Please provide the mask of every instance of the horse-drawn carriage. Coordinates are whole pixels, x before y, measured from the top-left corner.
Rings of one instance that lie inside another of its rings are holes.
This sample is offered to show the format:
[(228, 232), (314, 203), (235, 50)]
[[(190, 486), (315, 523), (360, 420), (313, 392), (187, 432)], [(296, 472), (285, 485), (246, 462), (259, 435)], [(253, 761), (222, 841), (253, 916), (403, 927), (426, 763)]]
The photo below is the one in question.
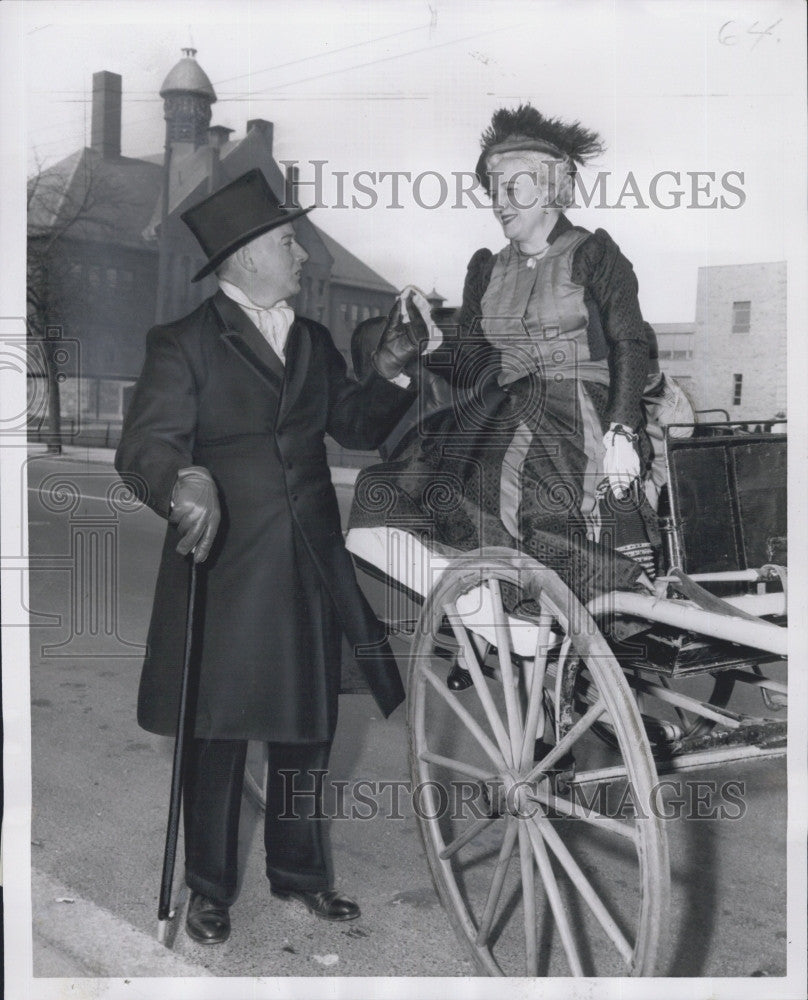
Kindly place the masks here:
[(418, 792), (417, 819), (435, 885), (455, 931), (469, 949), (481, 975), (653, 975), (671, 897), (666, 823), (664, 774), (786, 753), (786, 436), (713, 424), (694, 426), (692, 437), (665, 437), (669, 492), (662, 524), (666, 560), (651, 592), (613, 591), (582, 604), (553, 570), (508, 548), (459, 552), (428, 545), (398, 524), (350, 530), (346, 539), (360, 572), (384, 581), (388, 625), (411, 640), (407, 706), (412, 784)]

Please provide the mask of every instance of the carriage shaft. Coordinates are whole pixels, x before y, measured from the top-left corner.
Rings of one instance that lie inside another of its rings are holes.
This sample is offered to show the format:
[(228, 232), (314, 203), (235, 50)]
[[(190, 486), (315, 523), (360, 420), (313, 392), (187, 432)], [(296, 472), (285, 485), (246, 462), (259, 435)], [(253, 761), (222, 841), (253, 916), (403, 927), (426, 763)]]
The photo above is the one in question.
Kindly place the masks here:
[(741, 618), (705, 610), (685, 601), (658, 598), (632, 592), (613, 591), (589, 601), (587, 608), (593, 616), (624, 614), (677, 627), (727, 641), (764, 650), (782, 656), (787, 655), (787, 630), (764, 621), (749, 621)]

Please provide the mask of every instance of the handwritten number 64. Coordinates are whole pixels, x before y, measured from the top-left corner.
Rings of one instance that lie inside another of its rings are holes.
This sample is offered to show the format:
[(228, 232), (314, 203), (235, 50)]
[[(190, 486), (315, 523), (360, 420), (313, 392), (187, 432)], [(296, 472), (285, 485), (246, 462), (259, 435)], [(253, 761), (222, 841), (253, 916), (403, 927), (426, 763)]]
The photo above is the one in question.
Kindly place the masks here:
[[(731, 20), (724, 23), (719, 30), (718, 39), (721, 44), (733, 46), (738, 44), (742, 29), (738, 27), (739, 22)], [(745, 30), (747, 35), (755, 36), (755, 41), (751, 44), (750, 49), (754, 49), (759, 43), (763, 37), (773, 37), (773, 31), (782, 21), (782, 17), (768, 27), (761, 29), (757, 20)], [(781, 41), (778, 36), (775, 41)]]

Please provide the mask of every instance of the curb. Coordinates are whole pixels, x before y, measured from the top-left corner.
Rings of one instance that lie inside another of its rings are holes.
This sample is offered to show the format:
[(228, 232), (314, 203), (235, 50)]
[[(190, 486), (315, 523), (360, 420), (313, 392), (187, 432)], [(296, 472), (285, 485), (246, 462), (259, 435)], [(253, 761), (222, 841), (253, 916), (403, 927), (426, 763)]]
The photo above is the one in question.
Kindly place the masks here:
[(123, 967), (125, 977), (189, 977), (210, 976), (210, 969), (191, 963), (157, 942), (155, 917), (155, 938), (88, 900), (81, 898), (57, 880), (32, 868), (31, 872), (34, 958), (34, 976), (57, 978), (121, 978)]

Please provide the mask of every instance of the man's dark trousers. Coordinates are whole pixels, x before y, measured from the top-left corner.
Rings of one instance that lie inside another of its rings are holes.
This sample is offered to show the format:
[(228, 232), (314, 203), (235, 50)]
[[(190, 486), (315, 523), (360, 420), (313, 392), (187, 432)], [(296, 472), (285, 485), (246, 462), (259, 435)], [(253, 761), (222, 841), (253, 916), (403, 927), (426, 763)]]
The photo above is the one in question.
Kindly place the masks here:
[[(332, 887), (331, 861), (327, 841), (327, 821), (322, 812), (322, 787), (331, 747), (329, 743), (269, 743), (269, 764), (267, 780), (265, 824), (266, 872), (274, 888), (318, 892)], [(248, 741), (192, 739), (189, 744), (185, 765), (184, 796), (183, 806), (186, 853), (186, 882), (190, 888), (224, 905), (232, 905), (238, 893), (237, 876), (238, 828)]]

